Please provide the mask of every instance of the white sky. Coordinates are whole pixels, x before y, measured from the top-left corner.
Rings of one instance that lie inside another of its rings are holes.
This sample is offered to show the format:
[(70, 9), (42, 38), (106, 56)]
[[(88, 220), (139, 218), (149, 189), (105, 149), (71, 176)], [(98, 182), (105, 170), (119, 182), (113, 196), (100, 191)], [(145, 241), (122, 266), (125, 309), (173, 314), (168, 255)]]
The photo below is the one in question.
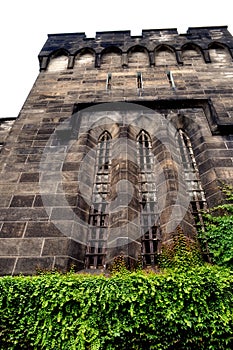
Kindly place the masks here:
[(131, 35), (140, 35), (143, 29), (177, 28), (179, 33), (185, 33), (189, 27), (210, 26), (228, 25), (228, 30), (233, 34), (233, 21), (231, 1), (227, 0), (216, 1), (212, 0), (196, 0), (192, 1), (184, 0), (118, 0), (114, 1), (108, 0), (21, 0), (0, 0), (0, 43), (1, 47), (0, 58), (0, 73), (1, 103), (0, 118), (17, 117), (39, 72), (38, 55), (47, 38), (47, 34), (58, 33), (85, 32), (87, 37), (94, 37), (97, 31), (120, 30), (131, 30)]

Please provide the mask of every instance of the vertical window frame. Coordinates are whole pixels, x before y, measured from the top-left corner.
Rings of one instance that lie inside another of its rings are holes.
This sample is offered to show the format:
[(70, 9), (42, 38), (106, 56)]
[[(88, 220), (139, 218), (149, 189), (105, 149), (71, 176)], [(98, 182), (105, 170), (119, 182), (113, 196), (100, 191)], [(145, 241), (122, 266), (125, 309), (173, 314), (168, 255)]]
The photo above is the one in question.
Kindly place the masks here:
[(157, 204), (156, 185), (153, 181), (152, 175), (154, 170), (153, 167), (153, 163), (152, 143), (151, 138), (147, 132), (141, 129), (137, 137), (137, 151), (138, 165), (140, 169), (139, 176), (139, 200), (141, 208), (141, 228), (142, 232), (141, 241), (141, 250), (143, 265), (152, 267), (157, 265), (158, 248), (159, 238), (159, 226), (154, 224), (157, 220), (157, 213), (158, 209)]
[(195, 225), (196, 227), (199, 223), (204, 231), (204, 224), (202, 215), (202, 211), (207, 209), (207, 204), (204, 191), (201, 183), (200, 176), (199, 172), (194, 153), (190, 139), (186, 132), (182, 129), (178, 129), (178, 139), (179, 147), (181, 154), (183, 169), (184, 171), (185, 181), (187, 185), (187, 189), (190, 196), (191, 211), (195, 221)]
[(109, 132), (106, 130), (99, 136), (96, 153), (97, 151), (95, 166), (95, 178), (92, 195), (92, 205), (89, 212), (89, 218), (90, 230), (87, 244), (85, 264), (87, 269), (104, 269), (105, 267), (106, 250), (107, 242), (107, 233), (109, 218), (108, 207), (108, 203), (106, 202), (106, 198), (110, 190), (110, 180), (111, 158), (111, 143), (110, 141), (112, 138)]

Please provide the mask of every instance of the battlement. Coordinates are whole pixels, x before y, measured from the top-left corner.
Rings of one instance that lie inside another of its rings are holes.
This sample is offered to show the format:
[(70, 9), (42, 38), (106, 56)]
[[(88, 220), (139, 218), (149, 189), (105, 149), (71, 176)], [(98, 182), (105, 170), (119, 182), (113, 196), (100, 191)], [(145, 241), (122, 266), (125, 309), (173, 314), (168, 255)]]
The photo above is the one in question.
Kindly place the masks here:
[(179, 34), (176, 28), (160, 29), (154, 29), (142, 30), (142, 34), (134, 37), (129, 30), (115, 31), (106, 31), (96, 32), (95, 38), (87, 38), (84, 32), (76, 33), (49, 34), (46, 42), (39, 54), (40, 68), (42, 70), (47, 68), (48, 60), (51, 56), (63, 54), (72, 58), (84, 50), (91, 50), (96, 56), (96, 63), (101, 55), (108, 50), (120, 52), (122, 54), (126, 54), (136, 47), (140, 47), (146, 50), (151, 56), (158, 49), (165, 45), (176, 54), (178, 60), (177, 64), (182, 63), (179, 59), (179, 53), (186, 45), (196, 45), (202, 52), (206, 62), (208, 63), (209, 59), (205, 52), (212, 46), (217, 45), (223, 46), (229, 51), (233, 58), (233, 38), (226, 26), (215, 26), (211, 27), (190, 27), (185, 34)]
[(50, 53), (51, 51), (62, 47), (70, 51), (70, 53), (74, 53), (80, 45), (84, 46), (88, 42), (89, 46), (97, 47), (108, 43), (111, 42), (112, 45), (122, 46), (127, 41), (133, 44), (138, 43), (138, 40), (142, 40), (145, 42), (148, 40), (152, 40), (154, 44), (160, 43), (164, 40), (168, 40), (182, 42), (187, 38), (191, 41), (192, 37), (195, 40), (199, 39), (204, 41), (220, 39), (226, 42), (233, 44), (233, 39), (231, 34), (228, 30), (228, 26), (212, 26), (210, 27), (192, 27), (188, 28), (187, 32), (183, 34), (179, 34), (176, 28), (154, 29), (150, 29), (142, 30), (142, 34), (137, 36), (131, 35), (131, 30), (111, 31), (104, 31), (96, 32), (95, 38), (87, 38), (85, 32), (71, 33), (62, 33), (48, 34), (48, 39), (45, 44), (40, 53), (40, 55), (44, 55)]

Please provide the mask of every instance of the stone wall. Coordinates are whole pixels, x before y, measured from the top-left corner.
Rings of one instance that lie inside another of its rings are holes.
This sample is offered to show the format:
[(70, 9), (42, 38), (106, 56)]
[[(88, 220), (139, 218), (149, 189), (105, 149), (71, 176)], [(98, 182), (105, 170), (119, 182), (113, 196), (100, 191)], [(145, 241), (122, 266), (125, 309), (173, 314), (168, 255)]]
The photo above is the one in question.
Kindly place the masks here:
[[(88, 207), (79, 192), (78, 180), (80, 163), (86, 153), (91, 151), (96, 141), (91, 134), (78, 138), (75, 142), (71, 135), (77, 126), (79, 115), (87, 107), (94, 107), (101, 103), (129, 102), (149, 109), (161, 115), (175, 127), (184, 129), (190, 137), (207, 202), (210, 207), (220, 202), (223, 197), (219, 188), (219, 181), (233, 184), (233, 104), (233, 65), (232, 61), (233, 49), (233, 39), (226, 27), (209, 27), (205, 28), (190, 28), (186, 34), (178, 34), (175, 29), (143, 31), (141, 36), (133, 37), (129, 31), (96, 33), (96, 38), (86, 38), (84, 33), (68, 34), (50, 34), (39, 55), (40, 72), (24, 105), (7, 138), (1, 152), (1, 176), (0, 181), (1, 201), (0, 224), (0, 274), (34, 273), (39, 269), (69, 269), (72, 264), (78, 269), (83, 269), (85, 260), (85, 247), (83, 241), (87, 234), (87, 227), (76, 222), (75, 216), (88, 221)], [(163, 213), (164, 227), (169, 219), (169, 204)], [(125, 253), (135, 257), (138, 246)], [(170, 236), (164, 228), (163, 240), (169, 240)], [(103, 128), (109, 128), (109, 119), (103, 122)], [(141, 77), (141, 87), (137, 86), (139, 72)], [(62, 135), (68, 135), (69, 142), (63, 141)], [(106, 84), (111, 73), (111, 85)], [(122, 127), (116, 137), (124, 132)], [(45, 150), (49, 144), (50, 152)], [(54, 146), (54, 155), (50, 150)], [(164, 158), (164, 170), (167, 165)]]

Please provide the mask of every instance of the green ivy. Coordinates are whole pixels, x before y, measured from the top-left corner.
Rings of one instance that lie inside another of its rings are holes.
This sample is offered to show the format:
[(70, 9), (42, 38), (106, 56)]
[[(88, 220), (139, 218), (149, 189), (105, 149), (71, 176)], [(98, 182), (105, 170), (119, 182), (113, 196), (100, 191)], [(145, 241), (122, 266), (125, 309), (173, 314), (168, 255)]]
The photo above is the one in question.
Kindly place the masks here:
[(111, 277), (69, 273), (65, 275), (55, 273), (29, 277), (4, 277), (0, 279), (0, 350), (54, 350), (93, 350), (130, 349), (145, 350), (181, 349), (189, 350), (204, 349), (229, 350), (233, 348), (233, 272), (229, 269), (213, 266), (201, 266), (184, 270), (179, 268), (167, 270), (158, 274), (153, 273), (135, 272), (121, 275), (117, 274)]
[(199, 266), (203, 264), (203, 258), (202, 260), (201, 250), (198, 242), (190, 239), (184, 234), (182, 229), (179, 225), (175, 233), (174, 232), (172, 243), (162, 246), (162, 251), (158, 259), (160, 269), (161, 268), (171, 268), (182, 267), (183, 269), (188, 268), (192, 266)]
[(222, 266), (233, 267), (233, 203), (233, 188), (229, 185), (225, 185), (222, 187), (222, 191), (226, 196), (226, 203), (221, 205), (216, 206), (212, 208), (207, 212), (203, 213), (204, 225), (205, 226), (204, 230), (199, 229), (199, 238), (201, 242), (203, 249), (207, 246), (212, 263), (217, 264)]

